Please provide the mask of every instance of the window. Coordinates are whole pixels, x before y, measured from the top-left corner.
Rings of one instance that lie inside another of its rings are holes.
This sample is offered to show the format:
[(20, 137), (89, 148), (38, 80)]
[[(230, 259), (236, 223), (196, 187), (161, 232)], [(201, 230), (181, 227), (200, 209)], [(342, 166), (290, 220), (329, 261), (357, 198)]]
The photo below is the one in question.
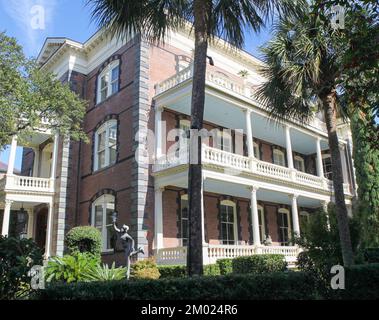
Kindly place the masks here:
[(226, 200), (221, 202), (220, 206), (221, 228), (221, 238), (222, 244), (231, 245), (236, 244), (236, 236), (237, 232), (236, 227), (237, 226), (236, 219), (236, 208), (235, 203), (231, 201)]
[(97, 100), (97, 104), (105, 100), (110, 96), (114, 94), (119, 91), (119, 72), (120, 74), (119, 65), (119, 60), (116, 60), (108, 65), (101, 73), (98, 77)]
[(188, 195), (183, 195), (181, 198), (181, 207), (180, 228), (181, 233), (180, 235), (182, 242), (182, 246), (187, 246), (188, 244), (189, 230), (188, 210)]
[(309, 213), (305, 211), (301, 211), (300, 214), (300, 230), (304, 230), (309, 222), (310, 218)]
[(225, 130), (217, 130), (216, 144), (216, 148), (228, 152), (232, 152), (233, 147), (232, 144), (232, 139), (231, 130), (227, 129), (223, 129)]
[(255, 142), (254, 142), (253, 146), (254, 150), (254, 156), (256, 159), (260, 159), (260, 151), (259, 144)]
[(113, 225), (112, 215), (115, 210), (115, 196), (106, 194), (100, 197), (92, 203), (92, 218), (91, 224), (101, 232), (102, 238), (102, 251), (108, 251), (112, 250), (115, 246), (115, 242), (117, 238), (116, 234), (114, 230)]
[(294, 156), (294, 165), (295, 169), (299, 170), (297, 171), (305, 172), (305, 163), (303, 158), (299, 156)]
[(290, 231), (290, 218), (289, 211), (286, 209), (282, 208), (278, 210), (278, 222), (279, 236), (279, 240), (282, 246), (289, 245)]
[(99, 170), (108, 166), (112, 165), (116, 163), (117, 151), (117, 120), (111, 120), (102, 125), (96, 132), (95, 137), (95, 152), (94, 171)]
[(258, 206), (258, 213), (259, 225), (260, 239), (262, 243), (266, 238), (265, 221), (264, 211), (262, 206)]
[(332, 172), (331, 155), (329, 154), (325, 154), (322, 156), (323, 160), (323, 165), (324, 177), (330, 180), (332, 180)]
[(179, 129), (181, 130), (179, 138), (179, 151), (186, 152), (187, 152), (188, 148), (189, 148), (190, 128), (190, 121), (188, 120), (182, 119), (181, 121), (180, 119)]
[(273, 152), (273, 163), (277, 165), (284, 166), (285, 166), (285, 157), (284, 152), (278, 149), (274, 149)]

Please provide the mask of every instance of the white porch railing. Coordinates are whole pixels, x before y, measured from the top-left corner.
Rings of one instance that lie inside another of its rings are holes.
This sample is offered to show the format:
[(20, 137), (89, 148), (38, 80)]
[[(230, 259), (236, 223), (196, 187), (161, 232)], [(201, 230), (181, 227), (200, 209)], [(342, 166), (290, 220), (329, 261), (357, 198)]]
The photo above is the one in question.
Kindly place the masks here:
[[(238, 245), (208, 245), (203, 247), (204, 264), (211, 264), (216, 263), (216, 261), (220, 259), (241, 257), (242, 256), (250, 256), (260, 254), (282, 254), (285, 258), (287, 262), (291, 264), (295, 263), (298, 255), (302, 250), (296, 246), (260, 246)], [(186, 264), (187, 254), (187, 247), (174, 247), (172, 248), (165, 248), (157, 250), (156, 255), (156, 260), (158, 264), (165, 265), (177, 265)]]
[(0, 189), (12, 192), (54, 192), (54, 180), (47, 178), (30, 177), (13, 175), (5, 175), (1, 181), (0, 179)]

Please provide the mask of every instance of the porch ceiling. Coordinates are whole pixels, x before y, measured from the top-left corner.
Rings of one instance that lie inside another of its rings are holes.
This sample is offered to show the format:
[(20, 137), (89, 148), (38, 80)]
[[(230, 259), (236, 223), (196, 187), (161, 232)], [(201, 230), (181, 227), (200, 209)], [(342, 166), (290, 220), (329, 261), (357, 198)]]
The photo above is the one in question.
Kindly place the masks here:
[[(242, 109), (225, 100), (213, 95), (206, 94), (204, 116), (204, 120), (211, 123), (217, 124), (223, 127), (234, 129), (241, 129), (246, 133), (246, 126), (245, 115)], [(286, 146), (285, 135), (285, 128), (278, 122), (268, 118), (265, 115), (252, 111), (252, 126), (253, 136), (259, 139), (284, 147)], [(316, 153), (316, 141), (315, 137), (299, 131), (295, 129), (291, 130), (292, 150), (306, 155)], [(167, 108), (190, 116), (191, 96), (187, 94), (182, 96), (178, 99), (165, 106)], [(321, 144), (322, 150), (328, 149), (328, 142), (322, 139)]]
[[(217, 180), (206, 178), (204, 186), (204, 191), (209, 192), (243, 198), (250, 199), (250, 192), (249, 188), (240, 184), (225, 181), (221, 182)], [(291, 201), (290, 196), (286, 194), (281, 192), (277, 192), (273, 190), (269, 190), (260, 188), (257, 192), (257, 198), (262, 201), (275, 203), (282, 204), (291, 205)], [(303, 207), (312, 208), (316, 208), (321, 206), (320, 200), (300, 196), (297, 201), (298, 201), (298, 206)]]

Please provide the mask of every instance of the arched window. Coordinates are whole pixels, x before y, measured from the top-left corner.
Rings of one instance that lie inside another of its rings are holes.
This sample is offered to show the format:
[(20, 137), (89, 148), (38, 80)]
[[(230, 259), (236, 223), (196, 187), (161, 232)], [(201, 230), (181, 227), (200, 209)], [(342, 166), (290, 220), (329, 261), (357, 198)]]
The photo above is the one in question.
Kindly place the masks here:
[(110, 96), (118, 92), (119, 90), (119, 78), (120, 70), (119, 68), (120, 64), (119, 60), (116, 60), (111, 63), (107, 65), (98, 77), (97, 82), (97, 103), (100, 103), (105, 100)]
[(273, 163), (277, 165), (284, 166), (285, 166), (285, 157), (284, 152), (278, 149), (274, 149), (273, 152)]
[(305, 172), (305, 164), (304, 159), (300, 156), (296, 155), (295, 157), (294, 155), (294, 165), (295, 169), (299, 170), (297, 171)]
[(188, 210), (188, 195), (182, 195), (181, 198), (181, 209), (180, 215), (181, 213), (180, 220), (180, 237), (182, 242), (182, 246), (187, 246), (188, 244), (189, 230)]
[(258, 213), (259, 225), (260, 239), (262, 243), (266, 238), (265, 218), (264, 214), (264, 210), (262, 206), (258, 205)]
[(116, 163), (117, 149), (117, 120), (111, 120), (106, 122), (97, 130), (95, 134), (95, 138), (94, 157), (94, 171), (96, 171), (114, 164)]
[(222, 244), (231, 245), (237, 244), (237, 227), (236, 208), (236, 204), (229, 200), (224, 200), (220, 202), (221, 236), (221, 240)]
[(281, 244), (281, 245), (286, 246), (284, 245), (289, 245), (289, 241), (291, 232), (290, 215), (289, 210), (288, 210), (284, 208), (280, 208), (278, 211), (278, 220), (279, 240)]
[(92, 203), (92, 210), (91, 225), (98, 229), (101, 233), (102, 237), (102, 251), (109, 251), (113, 249), (116, 241), (117, 237), (113, 228), (112, 214), (115, 210), (115, 196), (108, 194), (106, 194), (101, 196)]

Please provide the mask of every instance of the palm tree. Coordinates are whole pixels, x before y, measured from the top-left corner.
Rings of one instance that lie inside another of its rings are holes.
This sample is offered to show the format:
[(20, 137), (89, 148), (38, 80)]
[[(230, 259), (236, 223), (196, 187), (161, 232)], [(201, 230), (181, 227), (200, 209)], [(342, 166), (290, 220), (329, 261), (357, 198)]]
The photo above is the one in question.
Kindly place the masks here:
[[(208, 44), (217, 37), (222, 38), (237, 48), (243, 48), (245, 37), (245, 31), (250, 31), (258, 32), (264, 25), (266, 20), (273, 17), (275, 13), (281, 15), (294, 13), (298, 8), (299, 3), (303, 4), (304, 0), (164, 0), (87, 0), (87, 3), (93, 6), (93, 16), (98, 22), (101, 27), (109, 27), (114, 34), (122, 35), (127, 34), (139, 34), (148, 41), (157, 42), (163, 42), (169, 30), (176, 31), (188, 24), (192, 25), (195, 41), (193, 80), (191, 111), (191, 129), (200, 131), (203, 127), (203, 122), (205, 95), (205, 82)], [(188, 183), (189, 203), (189, 222), (190, 228), (187, 265), (189, 275), (199, 275), (203, 274), (201, 220), (202, 192), (201, 142), (191, 134), (190, 143), (190, 159), (196, 151), (198, 158), (197, 164), (189, 164), (189, 179)]]
[(294, 119), (305, 123), (313, 117), (315, 111), (322, 111), (326, 122), (332, 165), (332, 175), (340, 239), (344, 264), (348, 266), (353, 264), (353, 257), (343, 185), (342, 165), (336, 126), (337, 116), (343, 114), (343, 109), (340, 100), (340, 96), (343, 91), (339, 84), (341, 73), (338, 48), (333, 41), (333, 30), (327, 21), (321, 19), (316, 15), (311, 14), (307, 6), (301, 16), (281, 18), (275, 26), (275, 37), (262, 49), (266, 65), (261, 71), (268, 81), (263, 84), (258, 90), (257, 97), (266, 105), (272, 116), (280, 120), (287, 119)]

